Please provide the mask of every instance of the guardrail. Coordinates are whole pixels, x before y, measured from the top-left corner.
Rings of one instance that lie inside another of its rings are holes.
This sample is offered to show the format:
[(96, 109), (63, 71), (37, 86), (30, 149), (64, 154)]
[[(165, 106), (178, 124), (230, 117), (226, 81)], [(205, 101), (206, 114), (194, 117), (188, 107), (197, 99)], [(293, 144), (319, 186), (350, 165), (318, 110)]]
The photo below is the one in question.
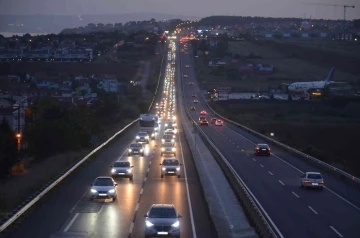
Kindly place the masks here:
[(36, 192), (28, 199), (22, 204), (11, 212), (8, 217), (4, 218), (5, 222), (2, 223), (0, 227), (0, 232), (4, 231), (7, 227), (11, 225), (14, 221), (22, 215), (31, 207), (38, 201), (47, 193), (63, 180), (71, 173), (82, 164), (89, 158), (94, 154), (105, 146), (117, 136), (122, 133), (130, 127), (140, 119), (136, 119), (127, 125), (122, 129), (116, 133), (106, 141), (92, 151), (73, 166), (69, 169), (61, 174), (56, 178), (51, 181), (47, 184), (43, 186), (40, 190)]
[(219, 114), (210, 106), (206, 100), (204, 100), (207, 105), (212, 112), (219, 117), (230, 123), (243, 129), (249, 132), (267, 140), (283, 148), (284, 149), (289, 151), (300, 156), (301, 157), (306, 159), (319, 166), (335, 173), (353, 182), (358, 185), (360, 185), (360, 178), (358, 178), (344, 171), (324, 162), (309, 155), (295, 149), (278, 141), (264, 135), (247, 127), (229, 119)]
[[(200, 128), (196, 121), (192, 119), (189, 113), (189, 109), (183, 93), (184, 91), (183, 79), (183, 75), (181, 73), (181, 95), (185, 103), (184, 107), (186, 115), (193, 124), (196, 125), (196, 129), (200, 132), (203, 139), (211, 148), (218, 156), (214, 156), (228, 180), (234, 190), (237, 197), (243, 204), (247, 212), (250, 216), (252, 220), (255, 225), (255, 229), (264, 237), (269, 238), (275, 238), (282, 237), (281, 233), (279, 232), (274, 224), (272, 224), (274, 228), (279, 234), (279, 236), (274, 232), (272, 226), (270, 226), (269, 222), (272, 223), (270, 218), (250, 190), (243, 181), (230, 164), (222, 154), (212, 142)], [(182, 63), (180, 59), (180, 69)], [(268, 220), (264, 218), (266, 216)]]

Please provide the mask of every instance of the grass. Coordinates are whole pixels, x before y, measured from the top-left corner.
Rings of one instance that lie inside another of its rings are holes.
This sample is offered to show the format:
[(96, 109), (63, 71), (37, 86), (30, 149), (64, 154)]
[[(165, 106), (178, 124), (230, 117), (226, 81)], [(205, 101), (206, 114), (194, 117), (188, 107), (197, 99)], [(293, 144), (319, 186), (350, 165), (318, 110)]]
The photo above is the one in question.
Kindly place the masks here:
[[(239, 91), (268, 91), (269, 87), (276, 88), (283, 83), (289, 83), (297, 81), (306, 81), (321, 80), (325, 79), (331, 67), (322, 66), (291, 56), (291, 54), (283, 54), (266, 44), (258, 44), (258, 42), (242, 41), (240, 42), (229, 42), (229, 50), (233, 55), (238, 54), (241, 56), (237, 63), (228, 63), (226, 67), (229, 68), (233, 67), (237, 69), (240, 65), (245, 65), (250, 63), (257, 64), (268, 64), (272, 65), (276, 68), (272, 74), (258, 74), (248, 75), (237, 73), (237, 78), (230, 78), (226, 77), (226, 73), (217, 76), (212, 73), (213, 69), (208, 66), (208, 60), (206, 60), (201, 57), (195, 59), (196, 70), (201, 87), (206, 88), (212, 85), (219, 85), (228, 86), (239, 89)], [(334, 79), (336, 81), (347, 81), (349, 82), (358, 80), (358, 75), (337, 70)], [(257, 58), (246, 58), (251, 54), (257, 56)]]
[(331, 164), (356, 176), (360, 176), (360, 163), (354, 155), (354, 148), (357, 148), (360, 137), (360, 119), (354, 115), (345, 114), (349, 110), (349, 106), (341, 107), (334, 107), (326, 103), (274, 101), (263, 102), (259, 101), (243, 100), (233, 100), (231, 101), (223, 101), (211, 102), (211, 105), (218, 113), (267, 136), (274, 132), (275, 139), (279, 141), (311, 155), (327, 163)]

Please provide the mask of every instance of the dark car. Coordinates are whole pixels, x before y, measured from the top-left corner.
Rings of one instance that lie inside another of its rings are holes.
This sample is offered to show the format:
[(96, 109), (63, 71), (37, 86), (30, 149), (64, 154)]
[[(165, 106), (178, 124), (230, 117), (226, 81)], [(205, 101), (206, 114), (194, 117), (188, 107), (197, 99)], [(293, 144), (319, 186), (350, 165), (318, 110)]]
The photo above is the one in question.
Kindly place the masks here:
[(195, 110), (197, 109), (193, 106), (191, 106), (191, 110)]
[(271, 150), (269, 146), (270, 145), (264, 144), (257, 144), (254, 149), (254, 154), (257, 155), (266, 155), (270, 156), (270, 152)]
[(173, 237), (180, 238), (180, 222), (179, 220), (182, 216), (178, 214), (173, 204), (153, 204), (148, 213), (144, 216), (146, 217), (145, 222), (145, 237)]
[(144, 156), (144, 148), (142, 144), (138, 143), (133, 143), (132, 145), (131, 143), (128, 149), (128, 153), (129, 157), (131, 155), (139, 155)]

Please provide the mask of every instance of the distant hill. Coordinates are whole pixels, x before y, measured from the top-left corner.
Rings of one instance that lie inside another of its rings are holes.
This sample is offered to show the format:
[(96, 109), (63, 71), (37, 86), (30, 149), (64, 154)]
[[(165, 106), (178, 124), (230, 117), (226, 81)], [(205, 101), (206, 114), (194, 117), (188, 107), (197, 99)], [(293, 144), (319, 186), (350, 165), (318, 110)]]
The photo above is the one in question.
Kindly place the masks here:
[(90, 23), (101, 23), (105, 24), (110, 23), (125, 23), (131, 21), (138, 21), (149, 20), (153, 18), (159, 21), (166, 19), (181, 19), (185, 20), (187, 19), (194, 20), (198, 17), (155, 13), (145, 13), (108, 14), (94, 15), (83, 15), (79, 16), (69, 15), (0, 15), (0, 32), (33, 33), (57, 33), (66, 28), (73, 28), (83, 26), (85, 26)]

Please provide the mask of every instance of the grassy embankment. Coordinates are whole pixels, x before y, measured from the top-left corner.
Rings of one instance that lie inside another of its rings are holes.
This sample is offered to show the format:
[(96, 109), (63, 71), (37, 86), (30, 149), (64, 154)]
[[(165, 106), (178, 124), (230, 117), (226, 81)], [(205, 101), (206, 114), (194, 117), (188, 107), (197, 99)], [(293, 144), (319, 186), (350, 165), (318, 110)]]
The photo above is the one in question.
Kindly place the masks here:
[[(93, 148), (85, 148), (82, 150), (69, 152), (53, 156), (49, 158), (45, 159), (38, 163), (28, 160), (26, 166), (26, 170), (24, 174), (12, 177), (6, 180), (0, 180), (1, 191), (7, 192), (5, 193), (0, 193), (0, 219), (6, 216), (7, 213), (12, 211), (17, 206), (21, 203), (50, 180), (57, 176), (68, 167), (91, 151)], [(125, 117), (120, 112), (115, 116), (119, 118), (118, 123), (110, 124), (103, 128), (103, 131), (98, 136), (100, 142), (104, 141), (122, 128), (136, 118), (128, 118), (124, 120), (120, 119)], [(136, 94), (138, 104), (142, 104), (136, 108), (133, 104), (135, 101), (131, 98), (121, 99), (128, 102), (127, 104), (132, 107), (132, 114), (137, 116), (139, 113), (148, 108), (152, 100), (152, 93), (150, 96), (147, 90), (140, 96)], [(147, 83), (153, 89), (152, 85), (157, 85), (158, 75), (160, 71), (161, 56), (157, 56), (150, 60), (151, 68)], [(140, 64), (142, 66), (138, 68), (138, 72), (133, 76), (140, 80), (144, 71), (144, 64)]]
[[(237, 63), (229, 63), (225, 66), (225, 70), (217, 74), (214, 69), (208, 66), (208, 60), (205, 60), (201, 57), (195, 59), (195, 63), (199, 80), (202, 88), (208, 87), (211, 85), (220, 85), (229, 86), (245, 91), (253, 92), (256, 91), (268, 91), (269, 87), (277, 87), (283, 83), (290, 83), (296, 81), (323, 80), (326, 77), (332, 65), (336, 67), (337, 62), (326, 64), (309, 62), (307, 58), (306, 61), (302, 56), (298, 56), (301, 49), (286, 52), (286, 48), (284, 43), (273, 42), (271, 43), (265, 41), (257, 42), (241, 41), (243, 42), (229, 42), (229, 50), (233, 55), (237, 54), (241, 57)], [(274, 73), (270, 74), (253, 74), (253, 75), (237, 73), (237, 77), (227, 77), (227, 71), (231, 68), (237, 68), (240, 63), (242, 65), (251, 63), (256, 64), (260, 63), (273, 65), (275, 69)], [(360, 77), (356, 75), (356, 67), (353, 71), (345, 72), (337, 69), (335, 75), (335, 81), (355, 81)], [(354, 48), (360, 48), (359, 46), (346, 45), (342, 47), (338, 46), (337, 49), (342, 49), (347, 52)], [(304, 47), (315, 47), (316, 43), (306, 43)], [(332, 49), (332, 47), (328, 46), (322, 50)], [(302, 41), (296, 43), (302, 46)]]

